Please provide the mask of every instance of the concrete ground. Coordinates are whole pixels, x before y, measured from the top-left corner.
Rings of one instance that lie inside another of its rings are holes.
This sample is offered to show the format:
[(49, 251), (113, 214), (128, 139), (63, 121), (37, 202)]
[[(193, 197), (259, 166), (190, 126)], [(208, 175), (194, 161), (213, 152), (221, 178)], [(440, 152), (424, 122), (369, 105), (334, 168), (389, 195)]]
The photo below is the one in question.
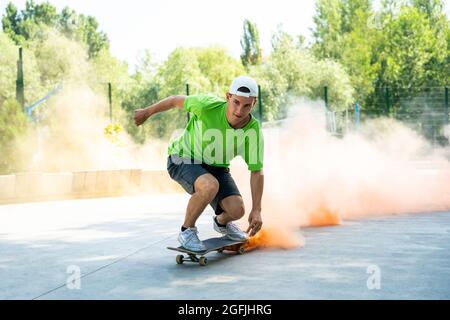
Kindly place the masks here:
[[(208, 266), (202, 268), (197, 264), (176, 265), (175, 252), (167, 250), (166, 246), (177, 245), (176, 237), (188, 196), (180, 194), (169, 195), (62, 201), (7, 205), (0, 206), (0, 299), (313, 299), (450, 299), (450, 212), (428, 213), (379, 217), (356, 221), (346, 221), (341, 227), (305, 228), (298, 231), (307, 239), (304, 247), (291, 250), (256, 250), (240, 256), (210, 253)], [(201, 238), (215, 235), (211, 223), (212, 212), (209, 208), (198, 223)], [(83, 275), (79, 283), (75, 279), (78, 271)]]

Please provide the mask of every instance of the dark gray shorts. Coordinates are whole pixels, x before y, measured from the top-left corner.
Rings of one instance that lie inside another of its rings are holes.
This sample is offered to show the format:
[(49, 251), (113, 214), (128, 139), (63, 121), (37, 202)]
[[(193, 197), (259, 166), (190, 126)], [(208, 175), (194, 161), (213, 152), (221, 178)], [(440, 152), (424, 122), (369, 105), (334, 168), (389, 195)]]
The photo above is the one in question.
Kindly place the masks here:
[(241, 195), (230, 173), (228, 168), (215, 167), (203, 163), (201, 164), (195, 164), (189, 159), (180, 158), (178, 155), (172, 155), (168, 157), (167, 164), (167, 170), (171, 178), (180, 184), (187, 193), (192, 194), (195, 192), (194, 188), (194, 184), (198, 177), (208, 173), (212, 174), (219, 182), (219, 189), (217, 194), (210, 204), (217, 216), (225, 210), (220, 205), (221, 200), (233, 195), (241, 196)]

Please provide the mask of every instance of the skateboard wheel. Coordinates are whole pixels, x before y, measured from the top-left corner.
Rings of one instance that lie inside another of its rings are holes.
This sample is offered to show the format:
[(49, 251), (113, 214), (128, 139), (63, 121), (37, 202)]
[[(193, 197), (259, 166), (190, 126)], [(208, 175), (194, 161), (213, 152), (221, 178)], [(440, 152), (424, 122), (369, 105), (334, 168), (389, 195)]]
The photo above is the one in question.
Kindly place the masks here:
[(240, 247), (237, 252), (237, 253), (241, 255), (242, 254), (244, 254), (245, 250), (245, 248), (244, 247)]
[(177, 255), (176, 258), (176, 263), (178, 264), (182, 264), (184, 259), (184, 256), (182, 255)]
[(217, 250), (219, 251), (217, 252), (221, 253), (225, 250), (222, 248)]
[(206, 266), (207, 264), (207, 258), (205, 257), (200, 257), (199, 262), (200, 265), (202, 266)]

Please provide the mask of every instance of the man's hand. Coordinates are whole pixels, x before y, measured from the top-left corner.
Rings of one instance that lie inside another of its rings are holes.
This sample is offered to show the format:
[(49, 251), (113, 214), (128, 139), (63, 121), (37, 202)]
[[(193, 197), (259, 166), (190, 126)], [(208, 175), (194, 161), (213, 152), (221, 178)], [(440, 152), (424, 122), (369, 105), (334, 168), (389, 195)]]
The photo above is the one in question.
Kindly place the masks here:
[(246, 232), (249, 233), (247, 232), (251, 231), (249, 235), (251, 237), (253, 236), (261, 229), (262, 225), (261, 211), (259, 210), (252, 210), (250, 213), (248, 220), (249, 222), (249, 226)]
[(149, 110), (147, 109), (138, 109), (134, 111), (134, 118), (136, 126), (140, 126), (141, 125), (150, 117)]

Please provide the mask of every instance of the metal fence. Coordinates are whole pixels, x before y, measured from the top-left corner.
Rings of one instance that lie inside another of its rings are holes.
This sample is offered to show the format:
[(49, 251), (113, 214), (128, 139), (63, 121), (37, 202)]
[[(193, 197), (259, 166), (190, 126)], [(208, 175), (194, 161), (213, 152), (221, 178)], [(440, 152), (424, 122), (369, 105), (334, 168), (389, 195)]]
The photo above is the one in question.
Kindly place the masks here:
[(328, 128), (332, 133), (339, 135), (344, 135), (350, 131), (357, 130), (368, 120), (381, 117), (386, 117), (394, 119), (403, 123), (423, 136), (435, 145), (449, 145), (448, 128), (450, 124), (449, 119), (449, 91), (448, 87), (414, 87), (412, 88), (376, 88), (373, 94), (367, 101), (365, 105), (355, 102), (351, 109), (341, 112), (328, 112), (327, 120)]
[[(427, 87), (393, 88), (388, 87), (380, 88), (375, 88), (374, 92), (363, 102), (355, 102), (351, 108), (344, 111), (333, 111), (329, 109), (328, 103), (329, 99), (328, 89), (325, 85), (323, 89), (323, 98), (326, 114), (327, 130), (336, 135), (343, 135), (351, 131), (356, 130), (368, 120), (380, 117), (388, 117), (400, 121), (418, 132), (434, 144), (449, 145), (449, 91), (449, 87)], [(17, 65), (16, 99), (31, 117), (31, 111), (39, 104), (46, 101), (50, 95), (29, 106), (25, 106), (24, 80), (22, 54), (22, 50), (20, 47)], [(257, 105), (253, 113), (261, 122), (265, 117), (264, 103), (261, 92), (260, 87)], [(112, 84), (108, 82), (105, 86), (108, 97), (110, 122), (113, 121), (113, 113)], [(186, 95), (190, 95), (190, 85), (186, 84)], [(189, 121), (189, 113), (187, 116)]]

